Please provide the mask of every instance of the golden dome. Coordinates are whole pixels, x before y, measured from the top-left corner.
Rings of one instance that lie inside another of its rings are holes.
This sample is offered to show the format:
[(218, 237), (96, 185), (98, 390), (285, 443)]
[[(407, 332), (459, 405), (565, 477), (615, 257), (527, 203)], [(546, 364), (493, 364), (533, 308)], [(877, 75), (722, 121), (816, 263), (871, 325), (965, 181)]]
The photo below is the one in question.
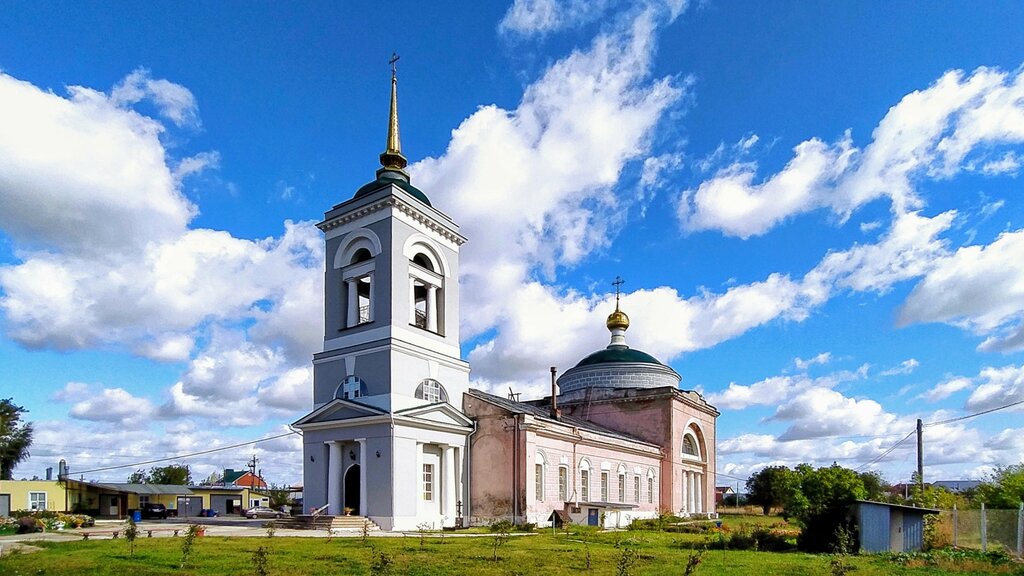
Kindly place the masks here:
[(629, 328), (629, 317), (623, 312), (617, 306), (615, 311), (608, 316), (606, 323), (607, 328), (610, 330), (620, 329), (625, 330)]

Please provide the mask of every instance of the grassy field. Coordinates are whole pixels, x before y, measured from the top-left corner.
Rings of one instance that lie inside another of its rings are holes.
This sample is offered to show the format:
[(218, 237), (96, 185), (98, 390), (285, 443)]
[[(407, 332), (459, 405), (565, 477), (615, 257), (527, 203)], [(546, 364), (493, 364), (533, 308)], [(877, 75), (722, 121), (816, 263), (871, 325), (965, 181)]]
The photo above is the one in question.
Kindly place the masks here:
[[(689, 557), (707, 541), (704, 535), (636, 531), (600, 533), (582, 537), (546, 531), (533, 535), (512, 537), (497, 549), (498, 561), (494, 561), (494, 541), (491, 537), (438, 539), (429, 536), (421, 547), (420, 538), (293, 538), (244, 538), (198, 537), (187, 565), (181, 568), (183, 538), (139, 538), (132, 557), (125, 539), (41, 544), (43, 551), (0, 557), (0, 574), (5, 576), (28, 575), (122, 575), (204, 574), (217, 575), (263, 574), (295, 576), (333, 574), (386, 574), (439, 575), (458, 574), (515, 575), (588, 573), (596, 575), (627, 574), (683, 574)], [(706, 550), (694, 575), (832, 575), (831, 557), (792, 552), (779, 553), (724, 550)], [(880, 556), (852, 556), (841, 561), (853, 568), (852, 576), (965, 574), (1024, 574), (1019, 565), (1009, 564), (995, 565), (979, 559), (942, 559), (930, 561), (915, 558), (901, 564)], [(263, 548), (264, 572), (253, 562)]]

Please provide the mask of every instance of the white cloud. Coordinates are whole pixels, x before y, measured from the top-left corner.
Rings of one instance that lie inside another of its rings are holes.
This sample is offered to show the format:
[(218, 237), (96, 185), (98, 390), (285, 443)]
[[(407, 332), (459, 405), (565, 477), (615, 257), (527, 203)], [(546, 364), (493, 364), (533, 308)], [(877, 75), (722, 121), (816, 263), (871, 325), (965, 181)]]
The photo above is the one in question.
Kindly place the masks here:
[[(715, 176), (683, 194), (678, 206), (678, 217), (685, 231), (715, 230), (743, 238), (761, 235), (788, 218), (824, 207), (845, 221), (855, 209), (875, 199), (888, 196), (896, 214), (922, 206), (912, 181), (916, 177), (947, 178), (971, 166), (970, 153), (1024, 140), (1024, 71), (1009, 73), (981, 67), (969, 76), (960, 71), (949, 71), (928, 88), (908, 94), (886, 114), (872, 134), (872, 141), (862, 149), (854, 147), (849, 133), (831, 145), (815, 137), (794, 146), (794, 156), (782, 170), (757, 183), (757, 164), (738, 161), (720, 170)], [(1009, 171), (1012, 159), (1005, 163)], [(990, 169), (998, 171), (998, 162)]]
[(944, 399), (959, 391), (967, 388), (973, 385), (972, 379), (958, 377), (949, 379), (938, 384), (926, 392), (918, 396), (930, 402), (936, 402)]
[(1019, 169), (1021, 164), (1019, 156), (1013, 152), (1007, 152), (1000, 159), (987, 162), (982, 165), (982, 172), (987, 175), (1016, 174)]
[(1002, 233), (992, 244), (984, 246), (963, 246), (954, 253), (937, 260), (907, 298), (899, 313), (900, 325), (923, 322), (944, 322), (967, 328), (980, 333), (994, 333), (979, 347), (983, 350), (1009, 351), (1024, 348), (1018, 333), (1024, 313), (1024, 231)]
[(58, 402), (76, 402), (84, 399), (88, 397), (91, 389), (90, 385), (85, 383), (72, 381), (65, 384), (63, 388), (55, 392), (51, 395), (51, 399)]
[(829, 388), (815, 387), (804, 391), (778, 407), (772, 419), (790, 423), (788, 428), (778, 439), (783, 441), (838, 435), (874, 435), (885, 434), (898, 419), (895, 415), (885, 412), (879, 403), (871, 399), (859, 399), (849, 398)]
[(885, 370), (879, 373), (879, 376), (888, 377), (886, 376), (905, 375), (911, 374), (920, 364), (919, 361), (913, 358), (908, 359), (903, 361), (897, 366)]
[[(968, 411), (981, 411), (995, 408), (1016, 402), (1024, 401), (1024, 366), (1014, 366), (1010, 365), (1001, 368), (987, 367), (982, 370), (978, 377), (979, 384), (967, 400), (965, 407)], [(1024, 410), (1024, 405), (1019, 405), (1011, 410), (1019, 411)]]
[(127, 107), (145, 100), (151, 101), (157, 108), (158, 113), (178, 126), (200, 127), (197, 104), (193, 95), (187, 88), (164, 79), (153, 79), (149, 71), (140, 67), (131, 73), (112, 89), (109, 101), (116, 106)]
[(99, 394), (78, 402), (73, 405), (69, 413), (73, 418), (85, 420), (118, 423), (123, 426), (130, 427), (138, 427), (151, 417), (153, 412), (153, 405), (149, 400), (135, 396), (121, 388), (105, 388)]
[[(577, 28), (600, 19), (610, 11), (614, 3), (609, 0), (514, 0), (498, 26), (499, 31), (506, 34), (511, 33), (523, 36), (544, 35), (566, 29)], [(669, 19), (673, 20), (686, 9), (687, 4), (686, 0), (652, 0), (638, 3), (639, 8), (649, 10), (653, 8), (666, 11)]]
[(715, 392), (707, 394), (707, 401), (719, 409), (740, 410), (757, 405), (777, 405), (801, 392), (813, 389), (829, 389), (846, 382), (861, 380), (867, 376), (867, 364), (854, 371), (839, 371), (820, 377), (812, 378), (805, 374), (801, 374), (793, 376), (783, 375), (772, 376), (749, 385), (741, 385), (731, 382), (722, 392)]
[(822, 352), (812, 358), (805, 360), (798, 357), (794, 359), (794, 364), (797, 369), (803, 371), (814, 365), (823, 365), (831, 361), (831, 352)]

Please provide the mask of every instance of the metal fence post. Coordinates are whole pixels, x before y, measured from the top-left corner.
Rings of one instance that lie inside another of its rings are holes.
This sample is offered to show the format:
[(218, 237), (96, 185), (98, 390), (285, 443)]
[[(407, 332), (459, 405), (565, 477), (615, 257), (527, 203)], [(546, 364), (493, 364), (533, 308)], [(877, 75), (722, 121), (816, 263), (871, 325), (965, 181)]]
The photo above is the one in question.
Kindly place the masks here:
[(1018, 512), (1017, 533), (1017, 554), (1019, 558), (1024, 558), (1024, 502), (1021, 502)]
[(986, 511), (985, 504), (981, 503), (980, 521), (981, 539), (982, 551), (987, 553), (987, 532)]

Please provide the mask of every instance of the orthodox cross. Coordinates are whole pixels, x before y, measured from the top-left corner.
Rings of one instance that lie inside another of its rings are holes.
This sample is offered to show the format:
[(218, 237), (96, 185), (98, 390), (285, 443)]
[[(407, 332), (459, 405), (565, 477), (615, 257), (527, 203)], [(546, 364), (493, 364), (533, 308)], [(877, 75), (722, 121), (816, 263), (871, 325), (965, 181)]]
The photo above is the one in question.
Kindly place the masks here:
[(396, 64), (400, 57), (400, 56), (393, 52), (392, 56), (389, 60), (389, 64), (391, 67), (393, 77), (396, 75), (397, 68)]
[(616, 299), (618, 303), (620, 293), (620, 288), (625, 282), (620, 276), (616, 276), (616, 280), (611, 283), (615, 286), (616, 294)]

